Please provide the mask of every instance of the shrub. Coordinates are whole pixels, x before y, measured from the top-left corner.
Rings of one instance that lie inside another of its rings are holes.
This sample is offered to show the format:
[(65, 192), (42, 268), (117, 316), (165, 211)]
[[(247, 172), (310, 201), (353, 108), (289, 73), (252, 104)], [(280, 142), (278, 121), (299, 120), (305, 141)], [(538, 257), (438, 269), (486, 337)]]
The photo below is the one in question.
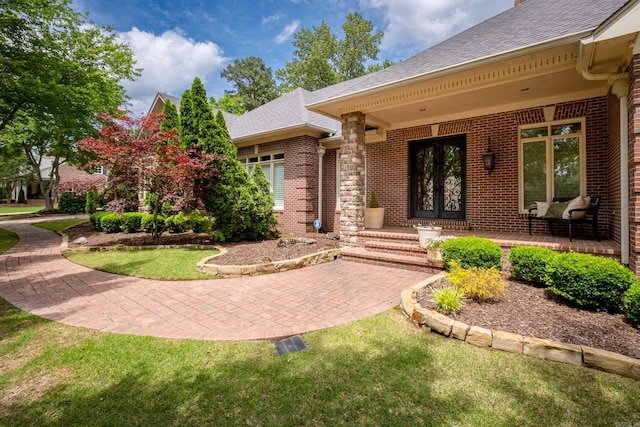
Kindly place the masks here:
[(511, 249), (509, 253), (508, 258), (511, 264), (511, 274), (514, 279), (523, 281), (538, 285), (545, 285), (548, 266), (558, 253), (548, 248), (529, 246), (519, 246)]
[[(154, 219), (152, 214), (143, 214), (141, 220), (141, 224), (142, 230), (146, 233), (150, 233), (153, 231)], [(162, 230), (165, 226), (165, 220), (163, 216), (159, 215), (157, 217), (158, 228)]]
[(141, 225), (142, 219), (143, 214), (138, 212), (127, 212), (122, 215), (121, 231), (128, 233), (132, 233), (137, 232), (141, 229)]
[(111, 212), (105, 211), (100, 211), (91, 215), (89, 219), (92, 226), (98, 231), (103, 231), (102, 229), (101, 222), (101, 218), (107, 215), (111, 214)]
[(450, 314), (459, 312), (465, 304), (466, 296), (462, 290), (455, 286), (445, 286), (447, 287), (432, 288), (432, 296), (431, 301), (435, 303), (437, 311), (444, 314)]
[(165, 219), (165, 224), (170, 233), (182, 233), (186, 231), (187, 220), (186, 220), (185, 216), (181, 216), (180, 214), (175, 214), (177, 215), (170, 216)]
[(71, 214), (76, 214), (85, 212), (86, 202), (86, 195), (84, 194), (80, 196), (75, 196), (71, 193), (64, 192), (60, 195), (58, 203), (58, 210), (61, 212)]
[(557, 255), (549, 264), (548, 279), (547, 283), (551, 292), (578, 305), (599, 311), (605, 311), (620, 312), (623, 308), (622, 300), (625, 293), (637, 280), (635, 274), (614, 260), (587, 254), (571, 252)]
[(86, 193), (86, 197), (85, 212), (91, 214), (95, 213), (97, 209), (99, 206), (99, 197), (98, 193), (94, 190), (90, 190)]
[(193, 228), (192, 228), (194, 233), (209, 233), (211, 230), (209, 219), (201, 214), (194, 220), (193, 224)]
[(488, 269), (492, 267), (502, 271), (502, 250), (498, 244), (490, 240), (477, 237), (471, 236), (452, 239), (445, 241), (441, 246), (443, 261), (447, 267), (451, 261), (456, 261), (464, 268), (474, 267)]
[(465, 268), (455, 261), (449, 263), (450, 272), (447, 277), (449, 281), (469, 297), (477, 301), (487, 301), (497, 297), (503, 294), (508, 286), (508, 282), (501, 278), (501, 273), (496, 267), (486, 268), (479, 268), (475, 267)]
[(110, 213), (107, 215), (102, 216), (100, 220), (102, 231), (109, 233), (117, 233), (121, 231), (122, 216), (114, 213)]
[(640, 282), (636, 281), (627, 291), (624, 296), (623, 301), (625, 312), (626, 317), (634, 321), (638, 325), (640, 326)]
[(18, 199), (18, 203), (26, 203), (26, 199), (24, 190), (22, 188), (19, 190)]

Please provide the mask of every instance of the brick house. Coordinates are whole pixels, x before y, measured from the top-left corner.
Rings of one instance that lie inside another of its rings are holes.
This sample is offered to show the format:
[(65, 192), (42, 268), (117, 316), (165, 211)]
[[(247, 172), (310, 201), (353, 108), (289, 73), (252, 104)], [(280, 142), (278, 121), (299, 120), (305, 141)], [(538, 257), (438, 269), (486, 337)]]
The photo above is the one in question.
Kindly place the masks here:
[[(358, 233), (364, 229), (364, 211), (367, 195), (374, 191), (385, 210), (385, 227), (407, 227), (420, 222), (434, 222), (453, 229), (528, 232), (527, 207), (536, 201), (552, 201), (553, 197), (598, 195), (604, 197), (600, 213), (600, 234), (620, 245), (621, 261), (639, 273), (640, 233), (640, 63), (640, 0), (516, 0), (514, 7), (389, 68), (313, 92), (298, 89), (244, 115), (228, 118), (228, 127), (242, 161), (250, 168), (255, 161), (267, 165), (280, 216), (280, 229), (291, 232), (311, 231), (313, 219), (320, 218), (325, 231), (340, 232), (343, 244), (358, 244)], [(486, 171), (482, 156), (490, 150), (495, 155), (495, 169)], [(168, 96), (160, 93), (150, 111), (159, 112)], [(542, 221), (533, 232), (547, 233)]]

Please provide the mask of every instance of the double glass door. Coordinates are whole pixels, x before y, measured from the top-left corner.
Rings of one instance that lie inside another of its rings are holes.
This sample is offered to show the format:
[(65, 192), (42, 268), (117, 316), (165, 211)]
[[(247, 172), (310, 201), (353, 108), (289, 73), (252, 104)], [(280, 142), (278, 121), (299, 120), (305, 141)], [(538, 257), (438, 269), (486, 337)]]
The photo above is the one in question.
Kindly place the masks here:
[(461, 134), (456, 136), (430, 139), (411, 142), (409, 146), (410, 196), (410, 213), (413, 218), (448, 219), (465, 219), (466, 209), (465, 181), (466, 136)]

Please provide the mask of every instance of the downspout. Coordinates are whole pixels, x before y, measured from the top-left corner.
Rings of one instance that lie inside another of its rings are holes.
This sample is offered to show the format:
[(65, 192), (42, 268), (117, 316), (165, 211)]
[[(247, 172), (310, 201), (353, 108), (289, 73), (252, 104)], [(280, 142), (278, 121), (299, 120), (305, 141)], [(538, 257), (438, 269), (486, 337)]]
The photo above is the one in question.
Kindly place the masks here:
[(322, 195), (323, 191), (323, 157), (326, 152), (326, 148), (320, 144), (317, 149), (318, 158), (318, 214), (317, 218), (319, 219), (322, 225), (323, 217), (322, 213), (323, 211)]
[(612, 93), (619, 97), (620, 109), (620, 188), (621, 208), (620, 212), (621, 230), (621, 243), (621, 256), (620, 263), (629, 266), (629, 255), (630, 251), (629, 234), (629, 178), (628, 141), (628, 97), (629, 83), (628, 78), (623, 78), (615, 81), (612, 87)]

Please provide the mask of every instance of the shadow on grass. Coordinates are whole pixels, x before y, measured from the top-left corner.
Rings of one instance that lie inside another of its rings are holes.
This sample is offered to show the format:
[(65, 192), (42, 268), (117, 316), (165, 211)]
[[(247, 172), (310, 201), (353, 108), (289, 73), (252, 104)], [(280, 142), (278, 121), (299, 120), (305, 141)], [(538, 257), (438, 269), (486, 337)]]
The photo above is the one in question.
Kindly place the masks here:
[(615, 376), (520, 356), (479, 349), (412, 330), (396, 312), (389, 312), (346, 326), (308, 334), (309, 350), (284, 356), (276, 356), (272, 346), (267, 342), (223, 343), (166, 340), (106, 334), (75, 347), (62, 349), (54, 356), (35, 358), (30, 365), (48, 372), (72, 367), (76, 376), (52, 386), (39, 398), (5, 404), (0, 419), (2, 425), (292, 425), (599, 425), (635, 421), (640, 409), (640, 392), (633, 381)]

